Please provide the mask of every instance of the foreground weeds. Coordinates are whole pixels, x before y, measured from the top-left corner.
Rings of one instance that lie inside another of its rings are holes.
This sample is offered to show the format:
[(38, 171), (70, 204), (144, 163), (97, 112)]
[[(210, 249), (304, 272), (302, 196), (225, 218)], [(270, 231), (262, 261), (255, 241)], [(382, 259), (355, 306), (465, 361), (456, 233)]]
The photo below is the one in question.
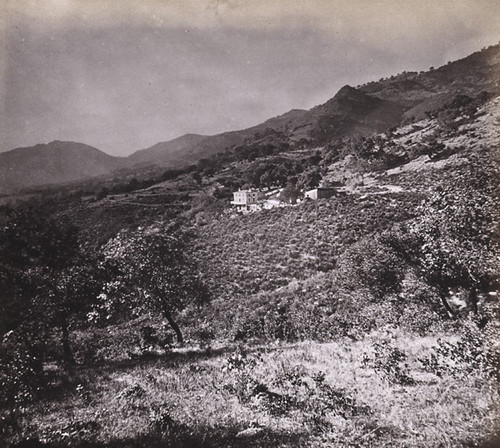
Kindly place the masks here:
[(19, 411), (15, 417), (18, 430), (10, 435), (8, 441), (15, 446), (217, 447), (297, 447), (302, 446), (323, 447), (451, 447), (494, 446), (499, 398), (493, 371), (478, 354), (467, 350), (467, 341), (456, 337), (409, 337), (395, 331), (385, 330), (372, 333), (360, 341), (345, 340), (326, 344), (307, 342), (293, 345), (227, 346), (204, 350), (192, 348), (175, 349), (169, 354), (152, 358), (136, 358), (131, 361), (77, 369), (72, 381), (52, 394)]

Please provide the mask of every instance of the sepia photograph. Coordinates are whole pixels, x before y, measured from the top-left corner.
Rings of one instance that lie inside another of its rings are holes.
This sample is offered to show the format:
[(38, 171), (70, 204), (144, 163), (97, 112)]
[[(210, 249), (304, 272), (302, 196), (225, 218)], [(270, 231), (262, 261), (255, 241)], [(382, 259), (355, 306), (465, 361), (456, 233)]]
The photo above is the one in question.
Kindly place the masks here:
[(500, 2), (496, 0), (0, 0), (0, 448), (500, 448)]

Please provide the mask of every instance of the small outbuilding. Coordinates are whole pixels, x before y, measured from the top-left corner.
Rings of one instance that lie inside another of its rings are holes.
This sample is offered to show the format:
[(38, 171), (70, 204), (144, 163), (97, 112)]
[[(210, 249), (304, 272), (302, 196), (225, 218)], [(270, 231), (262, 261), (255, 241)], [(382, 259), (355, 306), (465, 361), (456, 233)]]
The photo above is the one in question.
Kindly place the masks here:
[(310, 190), (305, 192), (304, 196), (305, 198), (309, 198), (314, 200), (323, 199), (327, 199), (337, 194), (337, 189), (333, 187), (318, 187), (318, 188)]

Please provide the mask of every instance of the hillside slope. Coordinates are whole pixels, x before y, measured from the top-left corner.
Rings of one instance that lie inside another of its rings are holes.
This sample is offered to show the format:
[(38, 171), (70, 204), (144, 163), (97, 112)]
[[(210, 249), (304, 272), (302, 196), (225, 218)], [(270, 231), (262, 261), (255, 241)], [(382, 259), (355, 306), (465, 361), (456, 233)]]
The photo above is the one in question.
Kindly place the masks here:
[(188, 165), (232, 147), (257, 141), (260, 133), (271, 130), (286, 134), (292, 146), (311, 147), (323, 145), (332, 139), (340, 139), (346, 136), (368, 136), (412, 120), (424, 118), (427, 113), (437, 110), (458, 95), (467, 95), (475, 97), (485, 90), (490, 96), (499, 93), (500, 73), (500, 44), (475, 53), (465, 58), (425, 72), (407, 72), (358, 87), (345, 86), (338, 91), (336, 95), (325, 103), (308, 110), (295, 109), (247, 129), (229, 132), (204, 138), (195, 138), (189, 134), (169, 142), (160, 144), (133, 154), (130, 159), (148, 162), (158, 162), (171, 166)]
[[(186, 169), (168, 170), (145, 179), (124, 179), (122, 172), (112, 176), (105, 195), (93, 188), (63, 193), (62, 188), (0, 207), (1, 259), (0, 348), (0, 433), (11, 447), (144, 447), (328, 447), (332, 446), (434, 448), (439, 447), (499, 447), (498, 375), (500, 363), (500, 258), (500, 218), (498, 204), (500, 185), (500, 95), (480, 93), (491, 81), (480, 76), (469, 78), (474, 64), (459, 84), (468, 90), (439, 89), (424, 77), (422, 83), (436, 94), (402, 88), (400, 100), (346, 86), (328, 103), (310, 111), (293, 111), (247, 132), (208, 137), (208, 151), (229, 140), (240, 144)], [(260, 189), (263, 194), (282, 200), (275, 208), (241, 214), (231, 206), (232, 193), (239, 187)], [(329, 199), (289, 201), (292, 194), (319, 186), (321, 181), (336, 191)], [(195, 157), (205, 138), (193, 136), (177, 141)], [(427, 100), (433, 104), (419, 121), (404, 116)]]
[[(263, 211), (241, 216), (224, 214), (215, 219), (206, 219), (197, 231), (199, 235), (194, 253), (217, 292), (216, 310), (219, 306), (225, 332), (261, 336), (268, 326), (277, 325), (275, 319), (287, 320), (289, 334), (301, 335), (303, 331), (314, 333), (313, 338), (345, 332), (349, 328), (366, 325), (377, 326), (383, 321), (419, 327), (427, 318), (430, 326), (434, 319), (428, 312), (445, 313), (433, 284), (414, 278), (411, 288), (403, 281), (397, 301), (380, 316), (373, 309), (377, 300), (350, 283), (363, 267), (355, 265), (365, 258), (371, 276), (393, 257), (398, 258), (380, 237), (404, 241), (409, 229), (424, 229), (437, 215), (428, 212), (429, 203), (436, 202), (440, 214), (456, 208), (458, 214), (452, 218), (459, 224), (461, 214), (465, 215), (462, 230), (467, 246), (462, 247), (456, 234), (447, 236), (443, 233), (451, 224), (440, 230), (441, 238), (431, 243), (463, 249), (460, 260), (474, 259), (485, 240), (489, 248), (492, 227), (485, 228), (469, 254), (464, 247), (469, 247), (482, 217), (498, 215), (494, 207), (494, 195), (498, 190), (498, 180), (493, 176), (499, 160), (500, 134), (496, 125), (500, 120), (499, 97), (478, 110), (473, 117), (464, 117), (457, 109), (453, 123), (462, 123), (451, 131), (448, 124), (436, 118), (397, 128), (390, 137), (379, 135), (372, 139), (379, 143), (366, 155), (353, 148), (344, 148), (349, 153), (342, 159), (323, 168), (324, 181), (337, 181), (339, 176), (348, 180), (342, 193), (328, 200), (306, 201), (297, 206)], [(399, 154), (401, 162), (393, 168), (381, 168), (380, 155), (384, 151), (388, 154)], [(356, 312), (358, 319), (344, 322), (346, 309)], [(417, 322), (399, 307), (405, 307), (421, 316)], [(450, 284), (467, 289), (471, 285), (457, 278)], [(332, 148), (323, 148), (323, 160), (328, 160)], [(421, 293), (429, 303), (425, 305), (416, 297)], [(394, 266), (405, 267), (404, 255)], [(399, 282), (395, 279), (386, 285), (390, 288)], [(489, 262), (485, 259), (480, 262), (486, 270)], [(377, 265), (379, 255), (383, 259), (381, 267)], [(409, 266), (406, 277), (413, 278)], [(295, 313), (306, 313), (298, 320)], [(430, 231), (424, 238), (434, 238)], [(446, 257), (453, 250), (445, 248)], [(307, 316), (314, 316), (314, 326)], [(418, 295), (412, 288), (422, 289)]]
[(160, 142), (150, 147), (134, 152), (128, 159), (134, 162), (159, 163), (163, 163), (168, 162), (174, 165), (179, 161), (183, 160), (183, 154), (185, 154), (192, 148), (198, 145), (208, 137), (196, 134), (187, 134), (172, 140), (165, 142)]
[(449, 62), (445, 65), (436, 69), (432, 68), (425, 72), (405, 72), (377, 82), (371, 82), (360, 87), (362, 91), (382, 99), (395, 101), (404, 105), (406, 110), (405, 118), (409, 119), (413, 118), (420, 119), (425, 117), (425, 112), (436, 110), (452, 99), (457, 93), (476, 97), (482, 90), (498, 95), (500, 80), (500, 44), (498, 44), (474, 53), (457, 61)]

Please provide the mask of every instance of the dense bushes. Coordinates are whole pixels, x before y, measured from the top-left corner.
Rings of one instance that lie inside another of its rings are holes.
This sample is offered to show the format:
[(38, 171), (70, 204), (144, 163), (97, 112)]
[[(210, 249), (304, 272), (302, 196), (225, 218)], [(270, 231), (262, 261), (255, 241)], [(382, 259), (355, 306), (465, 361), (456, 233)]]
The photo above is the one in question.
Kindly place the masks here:
[[(357, 337), (381, 325), (396, 324), (422, 334), (433, 328), (438, 329), (446, 317), (471, 312), (482, 313), (489, 289), (495, 285), (497, 268), (492, 257), (497, 250), (493, 236), (496, 211), (492, 203), (496, 190), (495, 177), (479, 153), (469, 163), (429, 172), (427, 177), (433, 181), (432, 187), (424, 188), (419, 173), (401, 177), (410, 180), (412, 188), (420, 187), (420, 193), (404, 193), (364, 196), (341, 196), (325, 201), (303, 202), (300, 206), (236, 217), (220, 217), (199, 230), (199, 242), (192, 247), (193, 254), (209, 277), (218, 297), (206, 317), (217, 321), (227, 320), (218, 334), (231, 338), (298, 339), (326, 339), (343, 335)], [(465, 308), (452, 300), (459, 295), (466, 303)]]
[(366, 235), (389, 228), (393, 223), (409, 219), (416, 204), (416, 197), (410, 194), (397, 197), (374, 197), (365, 201), (358, 201), (351, 197), (339, 197), (328, 201), (306, 202), (296, 207), (266, 211), (236, 218), (222, 217), (199, 229), (198, 244), (193, 247), (193, 254), (199, 261), (202, 268), (219, 288), (227, 293), (246, 294), (275, 289), (296, 279), (304, 279), (318, 272), (327, 272), (336, 266), (338, 256), (352, 244)]

